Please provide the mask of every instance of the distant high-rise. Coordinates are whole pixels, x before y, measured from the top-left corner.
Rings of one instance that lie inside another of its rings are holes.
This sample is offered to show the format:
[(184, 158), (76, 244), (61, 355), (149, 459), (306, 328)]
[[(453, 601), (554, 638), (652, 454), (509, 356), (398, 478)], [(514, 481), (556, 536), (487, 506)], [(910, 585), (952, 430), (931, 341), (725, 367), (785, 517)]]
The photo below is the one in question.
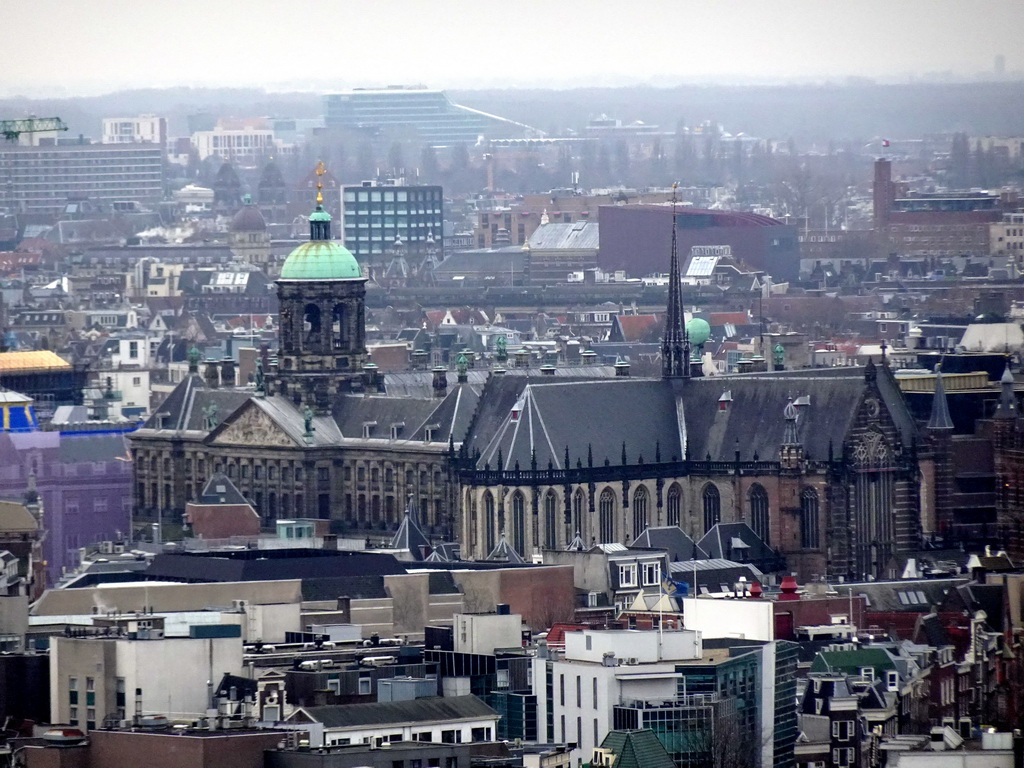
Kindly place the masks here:
[(440, 186), (408, 186), (390, 183), (382, 184), (368, 181), (358, 186), (346, 186), (343, 191), (344, 244), (361, 263), (382, 263), (386, 255), (407, 257), (419, 265), (431, 251), (440, 256), (443, 227), (443, 192)]
[(404, 137), (411, 129), (420, 140), (435, 146), (440, 146), (476, 142), (480, 136), (508, 138), (536, 136), (539, 132), (523, 124), (453, 103), (443, 91), (417, 87), (394, 86), (382, 89), (358, 89), (324, 96), (325, 124), (328, 128), (347, 129), (364, 133), (371, 137), (391, 133)]
[(76, 143), (34, 147), (0, 146), (0, 167), (5, 169), (6, 196), (0, 204), (25, 212), (56, 214), (70, 201), (87, 201), (107, 205), (120, 201), (136, 201), (145, 205), (156, 205), (163, 196), (164, 162), (164, 149), (156, 144), (137, 143), (97, 144)]

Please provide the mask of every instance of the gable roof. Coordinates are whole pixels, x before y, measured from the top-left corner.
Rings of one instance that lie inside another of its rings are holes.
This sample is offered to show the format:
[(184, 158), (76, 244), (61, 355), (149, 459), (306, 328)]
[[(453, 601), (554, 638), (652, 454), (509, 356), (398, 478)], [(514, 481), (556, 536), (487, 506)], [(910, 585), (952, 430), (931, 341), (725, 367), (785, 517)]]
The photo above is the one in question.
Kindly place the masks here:
[(696, 544), (711, 558), (723, 558), (735, 560), (741, 558), (745, 561), (757, 561), (775, 558), (775, 554), (745, 521), (735, 523), (717, 523)]
[(662, 527), (648, 527), (634, 540), (630, 546), (666, 550), (669, 562), (708, 558), (709, 554), (678, 526), (664, 526)]
[(200, 496), (195, 503), (202, 505), (249, 505), (248, 501), (229, 478), (223, 473), (214, 473), (204, 487)]

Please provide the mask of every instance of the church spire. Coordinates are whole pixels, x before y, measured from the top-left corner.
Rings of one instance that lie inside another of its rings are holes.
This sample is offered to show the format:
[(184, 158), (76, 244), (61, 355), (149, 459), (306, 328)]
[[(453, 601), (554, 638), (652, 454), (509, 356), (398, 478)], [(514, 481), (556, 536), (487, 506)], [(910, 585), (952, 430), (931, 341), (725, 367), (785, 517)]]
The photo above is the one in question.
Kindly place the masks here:
[(672, 227), (668, 301), (665, 328), (662, 343), (663, 378), (690, 378), (690, 347), (681, 300), (681, 273), (679, 265), (676, 220), (676, 194), (677, 184), (673, 184), (672, 207)]
[(945, 430), (953, 430), (954, 426), (951, 419), (944, 387), (942, 379), (941, 364), (936, 366), (936, 373), (935, 388), (931, 413), (927, 428), (932, 431)]
[(319, 161), (315, 170), (317, 178), (316, 186), (317, 190), (315, 211), (310, 216), (310, 241), (325, 241), (331, 239), (331, 230), (330, 226), (331, 218), (330, 214), (325, 211), (323, 206), (324, 198), (322, 193), (323, 185), (322, 177), (327, 173), (324, 163)]

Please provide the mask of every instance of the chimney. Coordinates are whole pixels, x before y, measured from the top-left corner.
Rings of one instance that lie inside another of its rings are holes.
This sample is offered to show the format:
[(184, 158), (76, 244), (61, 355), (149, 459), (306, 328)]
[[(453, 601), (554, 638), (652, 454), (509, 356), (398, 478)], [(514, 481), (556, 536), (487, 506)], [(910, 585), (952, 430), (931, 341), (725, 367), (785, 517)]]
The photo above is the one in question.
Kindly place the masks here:
[(432, 384), (435, 397), (444, 397), (447, 392), (447, 369), (442, 366), (433, 367), (433, 380)]
[(234, 359), (230, 357), (224, 357), (221, 363), (221, 380), (222, 386), (232, 388), (236, 386), (236, 368)]
[(217, 363), (214, 359), (207, 359), (204, 374), (204, 379), (207, 387), (212, 389), (219, 387), (220, 375)]

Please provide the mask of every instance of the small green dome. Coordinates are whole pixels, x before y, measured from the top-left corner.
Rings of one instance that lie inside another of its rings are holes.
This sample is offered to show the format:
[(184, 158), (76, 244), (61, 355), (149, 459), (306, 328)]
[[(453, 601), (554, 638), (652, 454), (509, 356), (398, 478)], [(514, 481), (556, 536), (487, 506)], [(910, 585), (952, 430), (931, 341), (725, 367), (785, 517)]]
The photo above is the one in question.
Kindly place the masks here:
[(362, 272), (357, 261), (350, 251), (335, 240), (316, 240), (301, 244), (293, 250), (283, 264), (280, 277), (287, 280), (333, 280), (362, 278)]
[(691, 345), (698, 346), (706, 343), (710, 337), (711, 329), (708, 322), (700, 318), (694, 317), (686, 323), (686, 329)]
[(316, 210), (310, 215), (309, 220), (312, 221), (325, 221), (330, 222), (331, 218), (330, 214), (325, 211), (321, 206), (318, 206)]

